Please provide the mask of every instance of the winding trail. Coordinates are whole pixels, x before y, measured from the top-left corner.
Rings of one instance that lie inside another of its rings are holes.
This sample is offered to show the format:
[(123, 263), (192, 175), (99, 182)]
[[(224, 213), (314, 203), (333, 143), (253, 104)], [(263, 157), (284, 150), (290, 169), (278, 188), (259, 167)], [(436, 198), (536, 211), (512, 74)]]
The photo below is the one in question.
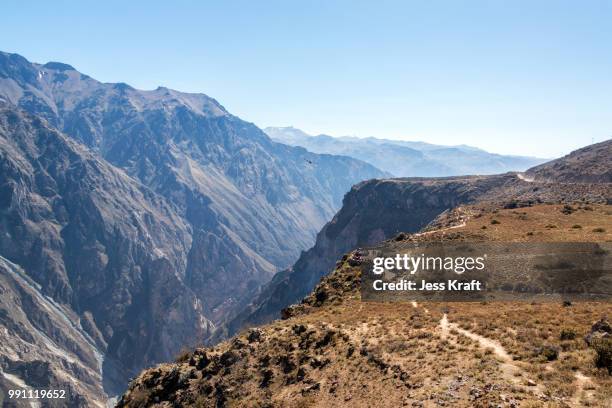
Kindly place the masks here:
[[(449, 322), (447, 314), (445, 312), (440, 321), (441, 337), (444, 339), (450, 338), (451, 329), (479, 343), (481, 347), (491, 349), (501, 362), (502, 374), (512, 383), (517, 384), (521, 383), (521, 378), (527, 378), (526, 372), (521, 367), (514, 363), (512, 358), (502, 345), (498, 342), (460, 327), (455, 323)], [(577, 389), (572, 398), (567, 402), (570, 407), (582, 407), (581, 396), (587, 386), (593, 385), (591, 379), (578, 371), (575, 374)], [(536, 395), (543, 395), (545, 391), (543, 385), (534, 383), (530, 388), (536, 391)], [(590, 392), (586, 391), (586, 397), (590, 396)], [(520, 376), (516, 375), (520, 372)]]
[(527, 176), (523, 173), (517, 173), (517, 178), (518, 178), (523, 181), (530, 183), (532, 183), (535, 181), (534, 178)]
[[(449, 322), (447, 314), (445, 312), (440, 321), (439, 325), (441, 329), (441, 338), (456, 342), (456, 339), (451, 339), (451, 331), (454, 331), (477, 342), (483, 349), (491, 349), (500, 362), (500, 366), (502, 374), (507, 381), (516, 385), (524, 385), (521, 381), (527, 377), (525, 371), (515, 363), (510, 355), (500, 343), (496, 341), (462, 328), (455, 323)], [(533, 390), (535, 395), (543, 395), (545, 390), (542, 385), (531, 382), (529, 387)]]
[(448, 322), (447, 314), (445, 313), (440, 321), (440, 325), (442, 329), (442, 332), (448, 334), (451, 329), (455, 330), (464, 336), (476, 341), (484, 348), (489, 348), (493, 350), (497, 357), (506, 363), (511, 363), (512, 358), (501, 344), (493, 340), (461, 328), (455, 323)]

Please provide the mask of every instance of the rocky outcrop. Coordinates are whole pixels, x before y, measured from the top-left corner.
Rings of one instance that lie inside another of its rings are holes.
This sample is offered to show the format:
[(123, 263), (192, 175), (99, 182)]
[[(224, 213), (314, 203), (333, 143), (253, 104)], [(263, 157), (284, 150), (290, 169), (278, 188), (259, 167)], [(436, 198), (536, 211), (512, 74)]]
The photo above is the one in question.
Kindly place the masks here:
[(531, 168), (526, 172), (527, 176), (538, 181), (544, 181), (566, 183), (612, 183), (612, 170), (609, 165), (612, 160), (612, 139), (606, 141), (588, 146), (573, 152), (559, 159)]

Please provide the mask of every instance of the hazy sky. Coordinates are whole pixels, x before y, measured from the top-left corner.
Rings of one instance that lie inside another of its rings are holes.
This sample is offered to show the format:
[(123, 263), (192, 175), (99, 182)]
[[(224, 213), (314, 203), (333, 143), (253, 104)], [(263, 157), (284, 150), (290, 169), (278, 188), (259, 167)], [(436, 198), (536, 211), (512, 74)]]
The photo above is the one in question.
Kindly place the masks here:
[(612, 137), (612, 1), (457, 1), (289, 1), (120, 1), (22, 1), (4, 0), (0, 6), (0, 50), (19, 53), (34, 62), (63, 61), (104, 82), (126, 82), (137, 88), (152, 89), (162, 85), (184, 91), (203, 92), (217, 99), (231, 112), (262, 127), (291, 125), (316, 134), (371, 136), (446, 144), (471, 144), (494, 152), (526, 154), (552, 158), (580, 146)]

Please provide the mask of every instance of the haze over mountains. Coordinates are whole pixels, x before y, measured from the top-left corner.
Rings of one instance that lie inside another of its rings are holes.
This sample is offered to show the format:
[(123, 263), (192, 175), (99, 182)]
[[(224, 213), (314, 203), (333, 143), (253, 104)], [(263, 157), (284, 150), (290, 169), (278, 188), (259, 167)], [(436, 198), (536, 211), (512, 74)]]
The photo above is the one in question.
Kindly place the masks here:
[[(4, 285), (11, 298), (1, 304), (0, 321), (6, 329), (0, 357), (2, 371), (33, 387), (37, 384), (32, 367), (45, 366), (50, 379), (73, 378), (78, 389), (90, 389), (85, 403), (77, 397), (72, 403), (89, 406), (124, 389), (128, 377), (147, 365), (173, 357), (183, 345), (202, 343), (217, 321), (239, 309), (279, 269), (289, 266), (313, 241), (317, 231), (340, 206), (343, 193), (358, 181), (387, 175), (373, 166), (351, 158), (317, 154), (271, 141), (259, 128), (228, 113), (217, 101), (205, 95), (183, 93), (164, 88), (142, 92), (124, 84), (103, 84), (62, 63), (35, 64), (16, 54), (0, 53), (0, 186), (2, 196), (0, 247)], [(56, 305), (74, 326), (56, 327), (56, 313), (37, 313), (45, 305), (44, 298)], [(86, 377), (78, 374), (83, 365), (94, 372)], [(35, 327), (38, 336), (18, 327)], [(27, 299), (42, 299), (42, 306)]]
[(465, 145), (451, 146), (434, 145), (429, 143), (380, 139), (372, 137), (362, 138), (345, 136), (341, 137), (332, 137), (324, 134), (313, 136), (293, 127), (268, 127), (263, 130), (274, 140), (293, 146), (300, 146), (316, 153), (324, 153), (348, 156), (362, 160), (371, 164), (398, 177), (420, 177), (447, 176), (473, 174), (495, 174), (511, 171), (522, 171), (547, 160), (539, 158), (493, 154), (477, 148)]

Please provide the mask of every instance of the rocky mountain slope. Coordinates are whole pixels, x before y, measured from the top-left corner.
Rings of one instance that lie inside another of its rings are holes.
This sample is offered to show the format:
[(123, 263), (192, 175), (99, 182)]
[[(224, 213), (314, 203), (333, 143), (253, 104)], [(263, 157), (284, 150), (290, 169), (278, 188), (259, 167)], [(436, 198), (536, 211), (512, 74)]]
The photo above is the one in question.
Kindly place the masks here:
[(187, 265), (186, 278), (193, 289), (200, 293), (204, 310), (215, 321), (236, 308), (262, 283), (268, 280), (275, 271), (293, 263), (301, 251), (311, 245), (316, 233), (340, 206), (343, 195), (355, 182), (385, 175), (366, 163), (345, 157), (312, 154), (303, 149), (275, 143), (255, 126), (232, 115), (215, 100), (203, 94), (188, 94), (161, 87), (152, 91), (137, 90), (125, 84), (108, 84), (99, 82), (62, 63), (34, 64), (15, 54), (0, 53), (0, 96), (18, 107), (44, 118), (51, 124), (172, 202), (193, 230)]
[[(524, 175), (520, 173), (509, 173), (501, 175), (440, 178), (436, 179), (416, 178), (373, 180), (357, 184), (345, 197), (343, 207), (321, 231), (313, 248), (303, 253), (294, 266), (277, 274), (248, 307), (227, 323), (224, 331), (217, 332), (217, 337), (234, 333), (244, 327), (269, 321), (280, 316), (280, 311), (308, 294), (321, 277), (327, 274), (341, 255), (354, 248), (371, 245), (381, 240), (390, 238), (400, 232), (416, 232), (431, 222), (442, 213), (458, 206), (478, 202), (490, 202), (510, 207), (536, 203), (553, 203), (586, 200), (591, 202), (608, 203), (612, 200), (612, 192), (609, 178), (603, 178), (597, 183), (560, 183), (548, 179), (534, 181), (528, 176), (533, 171), (539, 172), (548, 164), (530, 170)], [(612, 151), (612, 141), (585, 148), (580, 151), (587, 168), (602, 166), (609, 169), (609, 156)], [(564, 158), (551, 162), (551, 166), (559, 166), (566, 162), (573, 163), (576, 153), (572, 153)], [(573, 174), (581, 174), (577, 168)]]
[[(15, 54), (0, 53), (0, 257), (8, 264), (0, 270), (7, 296), (0, 312), (0, 326), (9, 345), (0, 350), (3, 383), (38, 385), (37, 371), (22, 367), (42, 367), (65, 384), (76, 378), (83, 398), (71, 402), (85, 407), (123, 390), (129, 377), (147, 365), (172, 358), (182, 347), (204, 343), (215, 323), (250, 300), (250, 296), (279, 269), (291, 264), (313, 241), (315, 233), (340, 205), (342, 194), (358, 181), (386, 174), (352, 158), (316, 154), (274, 142), (253, 125), (230, 114), (212, 98), (160, 88), (154, 91), (138, 91), (124, 84), (103, 84), (62, 63), (34, 64)], [(64, 313), (73, 326), (55, 322)]]
[[(11, 296), (3, 297), (1, 324), (7, 337), (2, 356), (7, 369), (21, 361), (52, 365), (51, 370), (58, 369), (45, 353), (66, 354), (71, 364), (91, 366), (104, 378), (108, 392), (116, 392), (122, 388), (121, 381), (144, 364), (171, 358), (179, 348), (205, 336), (213, 326), (205, 316), (200, 300), (187, 283), (186, 268), (188, 252), (191, 242), (190, 227), (177, 214), (176, 209), (163, 198), (52, 128), (42, 119), (34, 117), (8, 104), (0, 105), (0, 174), (2, 197), (0, 205), (0, 251), (3, 261), (2, 276)], [(65, 327), (56, 318), (59, 310), (71, 324)], [(92, 358), (91, 353), (104, 357), (103, 363)], [(73, 340), (75, 327), (81, 336)], [(43, 349), (38, 356), (31, 349)], [(31, 377), (23, 380), (29, 385)]]
[[(611, 365), (600, 358), (605, 352), (593, 338), (608, 339), (612, 330), (609, 322), (601, 318), (609, 312), (608, 302), (490, 302), (451, 303), (429, 302), (365, 302), (360, 300), (361, 265), (366, 251), (359, 249), (350, 252), (339, 259), (333, 271), (319, 283), (312, 293), (286, 311), (284, 319), (262, 327), (250, 329), (213, 348), (201, 348), (182, 356), (174, 363), (163, 364), (145, 371), (133, 381), (118, 407), (225, 406), (284, 407), (372, 406), (387, 407), (407, 406), (418, 407), (516, 407), (520, 406), (605, 407), (610, 405)], [(461, 207), (440, 217), (428, 233), (403, 234), (396, 239), (380, 242), (372, 247), (399, 254), (414, 242), (555, 242), (560, 241), (603, 242), (612, 240), (611, 206), (603, 204), (534, 204), (518, 208), (504, 208), (489, 202)], [(453, 219), (455, 228), (440, 227)]]
[[(69, 406), (93, 406), (104, 407), (107, 397), (103, 389), (103, 355), (104, 345), (89, 334), (94, 327), (86, 329), (87, 319), (80, 322), (78, 316), (71, 308), (59, 304), (43, 294), (40, 286), (27, 276), (21, 268), (5, 259), (0, 257), (0, 290), (2, 294), (0, 301), (0, 321), (4, 329), (0, 333), (0, 405), (9, 406), (16, 401), (3, 401), (9, 389), (24, 389), (28, 390), (43, 389), (63, 389), (66, 393), (67, 399), (49, 402), (48, 406), (60, 407)], [(31, 406), (25, 401), (19, 406)]]
[(311, 136), (300, 130), (292, 127), (269, 127), (263, 130), (274, 140), (293, 146), (301, 146), (315, 153), (322, 153), (343, 155), (362, 160), (390, 173), (397, 177), (433, 177), (475, 174), (495, 174), (510, 171), (522, 171), (546, 160), (537, 158), (494, 154), (472, 147), (463, 145), (455, 146), (447, 146), (435, 145), (422, 142), (399, 141), (373, 138), (341, 137), (333, 137), (326, 135)]
[(537, 181), (544, 181), (569, 183), (573, 182), (612, 183), (612, 170), (609, 165), (612, 161), (612, 139), (606, 141), (585, 147), (575, 151), (565, 157), (531, 168), (526, 172), (526, 176)]

